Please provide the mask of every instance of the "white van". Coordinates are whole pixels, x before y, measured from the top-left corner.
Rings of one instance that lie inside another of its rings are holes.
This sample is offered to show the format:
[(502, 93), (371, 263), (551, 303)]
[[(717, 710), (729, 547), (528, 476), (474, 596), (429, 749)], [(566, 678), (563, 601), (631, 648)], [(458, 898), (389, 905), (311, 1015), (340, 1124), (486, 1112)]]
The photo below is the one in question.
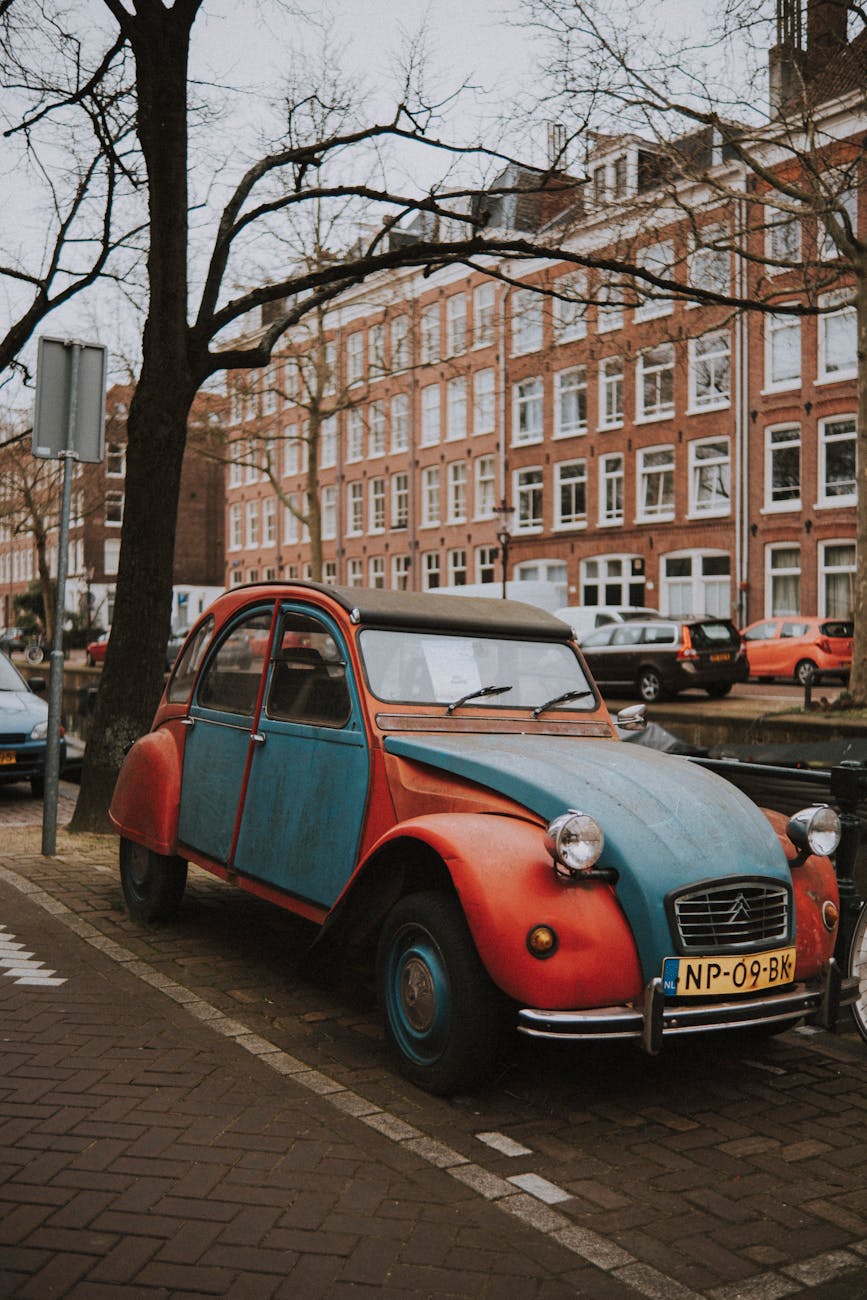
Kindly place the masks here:
[(595, 605), (561, 607), (553, 612), (556, 616), (571, 626), (576, 640), (581, 641), (583, 637), (596, 628), (607, 624), (663, 617), (658, 610), (650, 607), (638, 607)]

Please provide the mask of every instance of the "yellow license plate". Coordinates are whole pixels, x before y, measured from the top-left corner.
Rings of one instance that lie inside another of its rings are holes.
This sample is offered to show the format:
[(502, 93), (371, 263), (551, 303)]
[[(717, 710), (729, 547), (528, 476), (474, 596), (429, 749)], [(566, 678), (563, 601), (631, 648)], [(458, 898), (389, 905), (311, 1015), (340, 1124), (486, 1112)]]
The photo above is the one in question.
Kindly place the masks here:
[(0, 765), (11, 765), (16, 763), (16, 753), (13, 751), (0, 751)]
[(711, 654), (710, 661), (715, 663), (720, 662), (730, 662), (732, 658), (732, 654), (729, 652), (724, 653), (719, 653)]
[(796, 949), (791, 947), (772, 951), (742, 956), (730, 955), (711, 957), (669, 957), (663, 961), (663, 987), (665, 995), (681, 997), (695, 996), (710, 997), (745, 993), (790, 984), (794, 979)]

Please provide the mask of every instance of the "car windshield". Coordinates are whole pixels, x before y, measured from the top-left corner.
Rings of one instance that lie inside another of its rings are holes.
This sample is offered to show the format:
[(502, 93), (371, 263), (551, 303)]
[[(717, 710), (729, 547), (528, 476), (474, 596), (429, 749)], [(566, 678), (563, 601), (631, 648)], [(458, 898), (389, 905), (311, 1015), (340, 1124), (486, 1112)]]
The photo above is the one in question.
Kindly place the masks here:
[(569, 692), (590, 692), (582, 698), (565, 701), (559, 707), (586, 711), (596, 709), (595, 696), (577, 657), (567, 643), (375, 629), (364, 629), (359, 640), (367, 677), (373, 694), (383, 701), (449, 705), (492, 684), (511, 687), (508, 691), (473, 700), (472, 707), (499, 708), (534, 708)]
[(7, 691), (22, 691), (27, 689), (26, 684), (12, 663), (4, 654), (0, 653), (0, 690)]

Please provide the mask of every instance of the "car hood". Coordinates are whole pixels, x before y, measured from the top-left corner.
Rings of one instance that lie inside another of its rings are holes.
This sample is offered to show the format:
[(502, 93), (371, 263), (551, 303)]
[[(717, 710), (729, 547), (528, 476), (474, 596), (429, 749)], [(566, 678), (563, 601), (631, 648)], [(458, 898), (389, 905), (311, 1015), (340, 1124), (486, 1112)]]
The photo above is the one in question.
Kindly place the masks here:
[(30, 731), (32, 727), (46, 718), (48, 710), (46, 701), (26, 690), (0, 690), (0, 731)]
[(784, 851), (766, 816), (745, 795), (728, 782), (684, 758), (633, 747), (620, 742), (547, 735), (388, 736), (384, 742), (387, 752), (440, 769), (500, 792), (548, 821), (571, 808), (593, 815), (604, 832), (605, 846), (599, 865), (616, 869), (619, 874), (616, 891), (636, 939), (646, 979), (661, 972), (661, 960), (675, 951), (662, 901), (667, 894), (692, 883), (729, 876), (763, 876), (790, 887), (790, 876)]

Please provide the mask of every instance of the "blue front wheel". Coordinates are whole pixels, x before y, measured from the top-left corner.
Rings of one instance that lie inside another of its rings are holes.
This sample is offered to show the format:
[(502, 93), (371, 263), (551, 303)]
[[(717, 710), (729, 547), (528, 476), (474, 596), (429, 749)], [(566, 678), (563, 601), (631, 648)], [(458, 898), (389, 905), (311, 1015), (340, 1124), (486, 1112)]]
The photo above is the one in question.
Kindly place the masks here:
[(472, 1086), (489, 1076), (495, 1063), (501, 1015), (499, 994), (482, 965), (457, 900), (446, 893), (434, 892), (409, 895), (399, 901), (386, 918), (380, 938), (377, 960), (377, 983), (389, 1040), (403, 1074), (426, 1091), (441, 1094)]

